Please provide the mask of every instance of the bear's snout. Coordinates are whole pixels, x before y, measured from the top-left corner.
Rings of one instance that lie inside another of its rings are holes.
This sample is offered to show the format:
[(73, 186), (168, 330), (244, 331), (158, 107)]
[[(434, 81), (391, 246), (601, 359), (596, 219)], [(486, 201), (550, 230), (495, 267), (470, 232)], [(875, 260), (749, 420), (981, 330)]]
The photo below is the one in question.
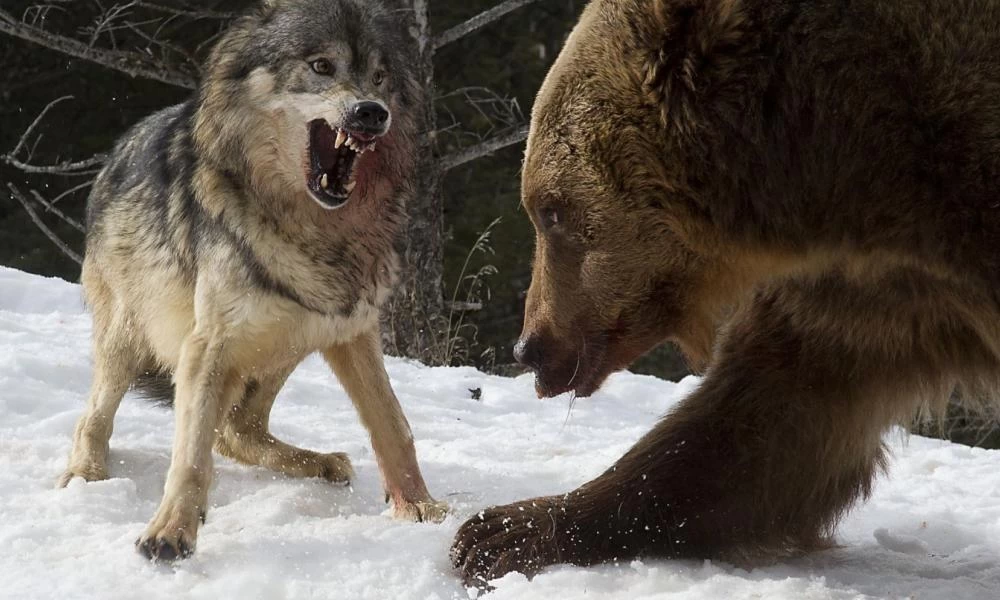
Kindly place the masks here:
[(542, 351), (542, 344), (540, 336), (536, 335), (528, 335), (520, 338), (515, 345), (513, 349), (513, 355), (515, 360), (520, 364), (536, 371), (541, 367)]

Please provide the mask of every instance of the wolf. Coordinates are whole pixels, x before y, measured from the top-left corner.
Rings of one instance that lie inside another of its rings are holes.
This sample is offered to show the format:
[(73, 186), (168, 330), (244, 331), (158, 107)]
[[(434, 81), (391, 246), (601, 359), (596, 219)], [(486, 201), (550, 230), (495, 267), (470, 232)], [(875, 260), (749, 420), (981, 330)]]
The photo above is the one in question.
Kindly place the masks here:
[(133, 386), (173, 395), (176, 419), (172, 458), (160, 507), (135, 545), (146, 558), (164, 560), (187, 557), (194, 551), (199, 524), (205, 520), (212, 469), (212, 449), (245, 464), (260, 465), (294, 477), (318, 477), (347, 483), (353, 471), (344, 453), (321, 453), (292, 446), (268, 433), (269, 414), (278, 391), (296, 366), (309, 354), (320, 351), (353, 402), (370, 436), (386, 493), (396, 518), (439, 521), (448, 508), (430, 496), (418, 467), (410, 428), (386, 375), (380, 346), (379, 309), (391, 291), (400, 264), (396, 247), (405, 218), (405, 199), (413, 192), (408, 180), (417, 146), (415, 114), (422, 95), (409, 67), (410, 39), (388, 7), (371, 0), (267, 0), (232, 24), (207, 57), (200, 86), (189, 100), (145, 118), (120, 140), (95, 182), (88, 202), (86, 247), (80, 282), (93, 317), (94, 376), (86, 408), (76, 425), (68, 467), (58, 482), (64, 486), (75, 476), (90, 481), (105, 479), (113, 419), (124, 393)]

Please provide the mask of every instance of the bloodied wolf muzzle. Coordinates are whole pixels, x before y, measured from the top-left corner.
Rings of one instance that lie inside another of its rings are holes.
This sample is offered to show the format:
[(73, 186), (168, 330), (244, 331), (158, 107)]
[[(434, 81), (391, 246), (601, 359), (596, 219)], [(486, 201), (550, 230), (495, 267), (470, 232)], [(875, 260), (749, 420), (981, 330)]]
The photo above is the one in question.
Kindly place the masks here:
[(269, 434), (269, 414), (276, 395), (297, 364), (310, 353), (321, 352), (352, 400), (370, 436), (387, 495), (398, 518), (440, 521), (447, 508), (430, 497), (417, 464), (411, 432), (384, 370), (378, 326), (379, 307), (389, 295), (399, 266), (395, 246), (402, 228), (415, 142), (413, 111), (420, 101), (418, 88), (410, 73), (411, 41), (389, 9), (372, 0), (269, 0), (231, 26), (216, 44), (204, 66), (202, 82), (191, 100), (148, 117), (123, 136), (95, 183), (88, 205), (88, 228), (81, 284), (94, 319), (94, 379), (86, 408), (77, 425), (63, 486), (76, 476), (90, 481), (108, 478), (108, 449), (114, 415), (125, 392), (133, 386), (173, 400), (176, 411), (174, 449), (161, 504), (136, 546), (148, 558), (167, 560), (189, 555), (207, 511), (213, 449), (245, 464), (261, 465), (293, 477), (321, 477), (333, 482), (347, 482), (353, 473), (347, 455), (300, 449)]

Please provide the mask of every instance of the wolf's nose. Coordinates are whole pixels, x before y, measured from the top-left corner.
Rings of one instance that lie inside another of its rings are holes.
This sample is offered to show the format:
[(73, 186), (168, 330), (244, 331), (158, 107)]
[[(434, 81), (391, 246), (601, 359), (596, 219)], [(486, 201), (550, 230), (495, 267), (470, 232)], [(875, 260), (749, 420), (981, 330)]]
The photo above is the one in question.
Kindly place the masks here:
[(366, 129), (373, 131), (382, 131), (389, 116), (389, 112), (380, 103), (372, 101), (364, 101), (355, 104), (352, 110), (355, 120), (358, 124)]

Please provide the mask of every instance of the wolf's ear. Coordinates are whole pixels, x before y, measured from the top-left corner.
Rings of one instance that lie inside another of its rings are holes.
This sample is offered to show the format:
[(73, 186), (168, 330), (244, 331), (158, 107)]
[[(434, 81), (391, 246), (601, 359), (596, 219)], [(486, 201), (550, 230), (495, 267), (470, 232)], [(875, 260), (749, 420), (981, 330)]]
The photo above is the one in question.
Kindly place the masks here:
[(259, 11), (265, 14), (269, 14), (275, 10), (280, 5), (284, 3), (284, 0), (258, 0)]
[(281, 6), (287, 4), (286, 0), (258, 0), (256, 12), (259, 18), (265, 23), (270, 21), (278, 11)]
[(741, 0), (653, 0), (653, 27), (647, 40), (648, 55), (645, 66), (644, 83), (648, 91), (660, 105), (664, 126), (678, 128), (683, 132), (689, 132), (694, 125), (694, 107), (715, 86), (731, 75), (736, 68), (745, 43), (746, 19)]

